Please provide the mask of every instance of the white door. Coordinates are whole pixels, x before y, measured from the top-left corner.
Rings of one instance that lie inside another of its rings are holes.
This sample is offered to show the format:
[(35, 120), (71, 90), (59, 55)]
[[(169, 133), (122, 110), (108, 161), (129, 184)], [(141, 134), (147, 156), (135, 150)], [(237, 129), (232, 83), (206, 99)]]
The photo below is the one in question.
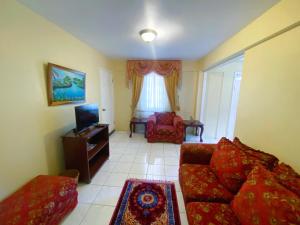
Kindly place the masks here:
[(224, 73), (222, 72), (206, 72), (205, 75), (204, 88), (201, 117), (201, 121), (203, 121), (205, 127), (204, 132), (204, 138), (209, 141), (213, 141), (218, 139), (219, 116), (220, 112), (222, 89), (223, 85)]
[(207, 142), (217, 142), (222, 137), (233, 138), (236, 118), (239, 95), (240, 87), (241, 75), (243, 60), (243, 56), (240, 56), (221, 65), (215, 67), (204, 73), (203, 89), (201, 109), (201, 120), (204, 124), (204, 140)]
[(109, 124), (109, 132), (113, 131), (115, 129), (114, 116), (114, 91), (112, 75), (111, 71), (108, 70), (104, 68), (103, 67), (100, 71), (100, 113), (101, 123), (104, 123)]

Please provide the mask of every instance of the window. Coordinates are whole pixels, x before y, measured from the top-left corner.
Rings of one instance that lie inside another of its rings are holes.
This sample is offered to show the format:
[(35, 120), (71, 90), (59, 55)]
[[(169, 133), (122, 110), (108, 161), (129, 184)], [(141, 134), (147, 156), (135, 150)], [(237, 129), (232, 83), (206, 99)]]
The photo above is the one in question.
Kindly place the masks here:
[(139, 117), (147, 117), (154, 113), (155, 112), (160, 112), (171, 111), (170, 105), (165, 86), (164, 78), (161, 76), (153, 72), (151, 72), (151, 73), (145, 76), (144, 77), (143, 86), (141, 92), (140, 98), (137, 107), (136, 112), (136, 116)]

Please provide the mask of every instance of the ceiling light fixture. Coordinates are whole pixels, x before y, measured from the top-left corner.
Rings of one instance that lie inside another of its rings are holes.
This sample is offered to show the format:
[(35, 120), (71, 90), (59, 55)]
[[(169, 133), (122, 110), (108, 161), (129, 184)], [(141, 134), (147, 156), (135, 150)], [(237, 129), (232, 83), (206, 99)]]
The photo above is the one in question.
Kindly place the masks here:
[(147, 42), (151, 42), (156, 38), (157, 34), (158, 33), (154, 30), (150, 29), (144, 29), (139, 32), (139, 33), (141, 37), (143, 40), (143, 41)]

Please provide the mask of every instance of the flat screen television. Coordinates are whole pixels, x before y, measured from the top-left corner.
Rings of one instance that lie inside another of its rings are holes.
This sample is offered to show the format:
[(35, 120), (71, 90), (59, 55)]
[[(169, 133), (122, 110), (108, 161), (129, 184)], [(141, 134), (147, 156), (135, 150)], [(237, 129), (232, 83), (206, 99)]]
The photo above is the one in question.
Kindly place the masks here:
[(91, 126), (99, 123), (99, 114), (98, 105), (96, 104), (85, 104), (87, 105), (76, 106), (75, 108), (76, 126), (76, 131), (79, 132), (80, 132), (86, 129)]

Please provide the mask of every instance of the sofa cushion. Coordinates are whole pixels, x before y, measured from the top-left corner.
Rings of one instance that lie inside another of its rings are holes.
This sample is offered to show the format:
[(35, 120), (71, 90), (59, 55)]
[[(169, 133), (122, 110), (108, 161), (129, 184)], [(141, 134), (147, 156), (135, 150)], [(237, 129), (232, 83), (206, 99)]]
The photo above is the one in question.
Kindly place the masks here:
[(256, 150), (242, 143), (239, 139), (240, 138), (235, 137), (233, 141), (233, 143), (250, 156), (255, 158), (258, 159), (261, 164), (267, 168), (271, 170), (278, 164), (278, 158), (270, 154), (266, 153), (262, 151)]
[(175, 116), (176, 116), (175, 112), (169, 112), (161, 113), (155, 112), (156, 120), (157, 124), (164, 125), (173, 125), (173, 121)]
[(166, 125), (157, 125), (156, 130), (157, 130), (157, 134), (164, 135), (176, 135), (176, 130), (174, 126)]
[(238, 225), (240, 224), (237, 218), (228, 204), (219, 203), (197, 202), (192, 202), (187, 204), (186, 209), (187, 213), (188, 221), (190, 225)]
[(183, 196), (186, 202), (198, 201), (221, 202), (230, 202), (233, 196), (218, 180), (214, 173), (213, 173), (208, 165), (188, 164), (182, 164), (179, 171), (180, 180)]
[(0, 225), (9, 225), (13, 224), (18, 225), (23, 225), (27, 224), (36, 225), (44, 224), (51, 225), (58, 225), (64, 217), (77, 205), (77, 183), (75, 179), (67, 177), (55, 176), (48, 176), (40, 175), (29, 182), (17, 191), (2, 201), (0, 203)]
[(266, 170), (263, 166), (259, 165), (254, 168), (250, 173), (247, 180), (243, 185), (238, 193), (234, 198), (231, 204), (233, 210), (242, 224), (300, 224), (300, 200), (297, 195), (280, 185), (270, 171)]
[(210, 164), (211, 169), (213, 170), (222, 184), (229, 190), (234, 193), (236, 193), (246, 179), (248, 174), (251, 170), (253, 166), (253, 162), (249, 159), (245, 153), (236, 146), (229, 140), (225, 138), (222, 138), (217, 145), (217, 150), (213, 152)]
[(281, 185), (285, 186), (288, 189), (296, 194), (300, 197), (300, 175), (293, 170), (289, 165), (282, 163), (276, 166), (273, 171), (275, 175), (275, 177)]

